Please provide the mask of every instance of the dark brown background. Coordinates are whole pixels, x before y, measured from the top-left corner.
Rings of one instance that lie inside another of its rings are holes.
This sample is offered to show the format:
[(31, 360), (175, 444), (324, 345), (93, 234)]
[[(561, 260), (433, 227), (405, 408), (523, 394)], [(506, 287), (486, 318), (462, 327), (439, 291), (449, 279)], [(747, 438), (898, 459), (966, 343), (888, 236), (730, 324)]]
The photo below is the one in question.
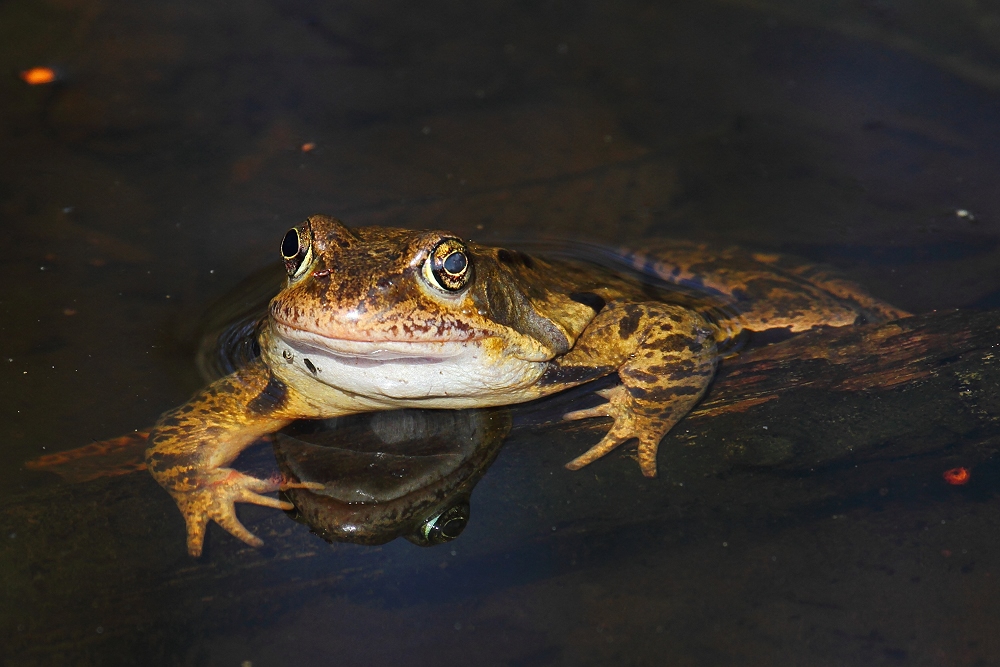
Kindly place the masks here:
[[(26, 459), (144, 427), (199, 386), (184, 337), (207, 304), (274, 257), (284, 230), (311, 212), (335, 213), (349, 223), (447, 228), (480, 241), (566, 237), (638, 245), (651, 236), (677, 236), (792, 252), (836, 265), (881, 297), (913, 311), (1000, 306), (998, 166), (1000, 152), (1000, 4), (957, 0), (826, 2), (743, 0), (708, 2), (404, 2), (8, 0), (0, 4), (0, 213), (2, 358), (0, 362), (0, 508), (0, 657), (10, 664), (390, 664), (967, 665), (1000, 663), (996, 474), (977, 474), (966, 490), (943, 488), (939, 477), (851, 492), (821, 507), (772, 502), (752, 480), (766, 470), (716, 478), (690, 498), (674, 480), (643, 481), (627, 456), (615, 456), (575, 475), (560, 466), (593, 439), (594, 432), (555, 429), (517, 434), (476, 492), (472, 526), (450, 547), (329, 547), (280, 515), (250, 507), (240, 513), (272, 548), (254, 552), (213, 529), (206, 559), (192, 562), (183, 552), (181, 519), (165, 494), (143, 475), (73, 488), (21, 467)], [(16, 74), (36, 64), (58, 68), (57, 84), (29, 88)], [(818, 473), (828, 485), (857, 473), (848, 464)], [(796, 488), (819, 482), (803, 470), (780, 481)], [(892, 480), (892, 461), (865, 479)]]

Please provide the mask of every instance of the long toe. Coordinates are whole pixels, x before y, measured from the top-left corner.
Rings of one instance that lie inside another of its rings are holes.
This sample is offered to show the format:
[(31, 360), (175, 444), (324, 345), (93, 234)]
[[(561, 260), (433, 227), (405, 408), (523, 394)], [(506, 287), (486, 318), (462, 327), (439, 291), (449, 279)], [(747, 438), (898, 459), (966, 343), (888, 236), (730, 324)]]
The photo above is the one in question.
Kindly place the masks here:
[(199, 513), (193, 513), (185, 512), (184, 515), (187, 531), (187, 545), (188, 553), (195, 558), (201, 556), (208, 520), (207, 514)]
[(571, 421), (599, 417), (613, 417), (611, 403), (605, 403), (591, 408), (578, 410), (569, 412), (563, 415), (563, 421)]
[(251, 546), (258, 547), (263, 546), (263, 541), (248, 530), (238, 519), (231, 504), (229, 510), (218, 514), (212, 517), (217, 523), (231, 534)]
[(239, 502), (250, 503), (283, 510), (289, 510), (294, 507), (291, 503), (269, 496), (262, 495), (250, 490), (242, 489), (236, 499)]
[(630, 438), (624, 438), (614, 437), (609, 433), (598, 443), (581, 455), (571, 461), (564, 466), (571, 470), (578, 470), (583, 467), (604, 456)]

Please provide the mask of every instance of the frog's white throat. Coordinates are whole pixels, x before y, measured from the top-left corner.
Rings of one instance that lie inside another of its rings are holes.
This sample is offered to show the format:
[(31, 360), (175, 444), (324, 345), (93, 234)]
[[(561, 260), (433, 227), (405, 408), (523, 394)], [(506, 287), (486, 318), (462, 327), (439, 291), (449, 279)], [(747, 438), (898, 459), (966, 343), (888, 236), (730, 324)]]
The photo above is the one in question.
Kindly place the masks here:
[(547, 364), (543, 361), (527, 361), (514, 356), (490, 351), (485, 339), (458, 341), (409, 342), (387, 341), (370, 342), (327, 338), (313, 333), (278, 325), (267, 346), (268, 363), (278, 375), (294, 383), (317, 382), (339, 392), (345, 392), (371, 408), (415, 406), (454, 408), (480, 406), (491, 403), (490, 398), (496, 397), (498, 403), (511, 402), (511, 391), (530, 388), (544, 371)]

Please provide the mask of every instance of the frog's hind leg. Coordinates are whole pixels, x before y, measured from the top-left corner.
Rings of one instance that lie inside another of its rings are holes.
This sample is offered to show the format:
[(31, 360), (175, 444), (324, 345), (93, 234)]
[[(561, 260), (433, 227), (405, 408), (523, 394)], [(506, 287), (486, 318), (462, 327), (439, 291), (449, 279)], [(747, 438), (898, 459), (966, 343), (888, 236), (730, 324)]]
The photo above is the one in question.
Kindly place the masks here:
[(844, 277), (830, 266), (810, 264), (792, 256), (776, 254), (753, 253), (754, 259), (791, 274), (843, 300), (856, 304), (863, 312), (870, 323), (884, 322), (911, 316), (909, 312), (895, 307), (873, 296), (858, 284)]
[[(707, 390), (714, 374), (718, 356), (712, 330), (698, 314), (680, 307), (663, 304), (630, 304), (608, 315), (620, 317), (618, 325), (602, 333), (599, 326), (593, 335), (604, 339), (596, 342), (617, 350), (623, 361), (617, 372), (623, 384), (598, 393), (608, 401), (594, 408), (570, 412), (563, 417), (572, 420), (594, 417), (611, 417), (615, 422), (601, 441), (585, 453), (567, 464), (567, 468), (576, 470), (592, 462), (633, 438), (639, 439), (638, 458), (643, 475), (656, 476), (656, 455), (660, 441), (701, 399)], [(620, 333), (634, 327), (633, 332), (624, 337)], [(584, 346), (596, 341), (583, 340)]]
[(135, 432), (107, 440), (92, 443), (77, 448), (43, 456), (24, 462), (25, 469), (47, 471), (57, 474), (67, 482), (78, 483), (89, 481), (103, 477), (123, 475), (146, 470), (146, 465), (143, 458), (149, 435), (148, 430)]
[(786, 328), (791, 332), (805, 331), (817, 326), (844, 326), (862, 322), (882, 322), (909, 316), (907, 312), (896, 308), (867, 293), (862, 287), (844, 278), (828, 267), (817, 266), (788, 255), (750, 252), (737, 247), (713, 249), (706, 246), (683, 242), (663, 242), (646, 248), (643, 252), (623, 255), (640, 271), (670, 283), (702, 293), (709, 302), (716, 301), (723, 311), (739, 320), (734, 330), (741, 328), (757, 331)]

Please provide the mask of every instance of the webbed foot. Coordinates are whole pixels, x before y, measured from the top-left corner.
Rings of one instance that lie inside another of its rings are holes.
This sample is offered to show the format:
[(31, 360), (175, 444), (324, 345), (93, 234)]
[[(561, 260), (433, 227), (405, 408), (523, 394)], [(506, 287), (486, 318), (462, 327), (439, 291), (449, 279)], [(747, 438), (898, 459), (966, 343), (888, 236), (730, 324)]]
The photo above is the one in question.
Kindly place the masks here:
[[(657, 475), (656, 456), (660, 441), (691, 409), (704, 395), (714, 374), (717, 352), (712, 329), (700, 315), (679, 306), (654, 303), (650, 304), (629, 304), (616, 309), (610, 308), (601, 315), (608, 321), (593, 329), (591, 346), (604, 352), (605, 358), (623, 358), (617, 374), (623, 384), (597, 392), (607, 403), (588, 409), (574, 411), (564, 415), (564, 419), (573, 420), (595, 417), (611, 417), (615, 421), (599, 443), (566, 465), (573, 471), (591, 463), (631, 439), (638, 439), (638, 460), (642, 473), (649, 478)], [(589, 341), (579, 345), (584, 362)]]
[(282, 487), (280, 479), (258, 479), (232, 469), (221, 468), (214, 471), (206, 482), (193, 490), (170, 490), (184, 518), (187, 529), (187, 546), (189, 554), (196, 557), (201, 555), (208, 521), (214, 521), (231, 534), (251, 546), (260, 547), (264, 542), (248, 530), (238, 519), (235, 512), (235, 502), (245, 502), (288, 511), (293, 507), (290, 503), (262, 494), (275, 491)]
[(576, 420), (597, 417), (610, 417), (614, 419), (613, 425), (600, 442), (581, 455), (567, 463), (565, 467), (571, 470), (577, 470), (606, 455), (619, 446), (635, 437), (639, 440), (638, 453), (639, 464), (644, 477), (656, 477), (656, 456), (659, 443), (665, 433), (662, 422), (658, 423), (636, 411), (632, 398), (624, 384), (611, 388), (598, 391), (597, 394), (607, 399), (607, 402), (592, 408), (570, 412), (564, 415), (564, 420)]

